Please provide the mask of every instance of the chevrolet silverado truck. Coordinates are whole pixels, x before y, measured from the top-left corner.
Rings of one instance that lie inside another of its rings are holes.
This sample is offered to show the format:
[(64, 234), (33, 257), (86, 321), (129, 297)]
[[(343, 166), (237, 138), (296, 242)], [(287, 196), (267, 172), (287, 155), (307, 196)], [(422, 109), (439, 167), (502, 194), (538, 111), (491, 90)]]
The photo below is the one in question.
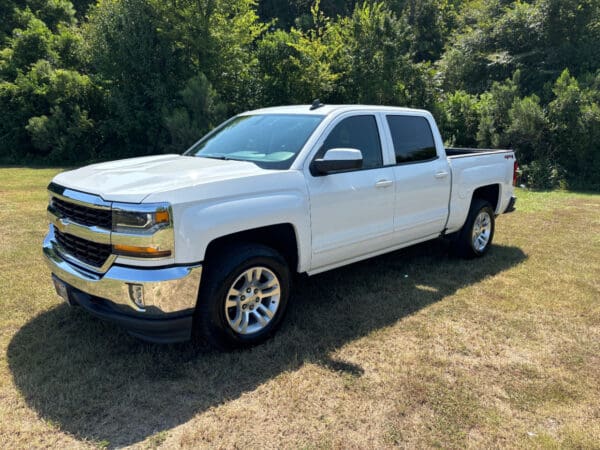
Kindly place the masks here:
[(312, 275), (442, 236), (450, 236), (457, 253), (466, 257), (484, 256), (492, 244), (496, 216), (514, 210), (513, 188), (517, 167), (514, 153), (509, 150), (445, 149), (434, 119), (428, 111), (378, 106), (335, 106), (316, 103), (312, 105), (268, 108), (239, 114), (210, 132), (183, 154), (165, 154), (96, 164), (59, 174), (49, 184), (49, 230), (42, 247), (57, 293), (72, 305), (78, 305), (99, 318), (117, 323), (139, 338), (163, 344), (196, 338), (222, 349), (249, 347), (264, 341), (280, 326), (288, 304), (295, 274)]

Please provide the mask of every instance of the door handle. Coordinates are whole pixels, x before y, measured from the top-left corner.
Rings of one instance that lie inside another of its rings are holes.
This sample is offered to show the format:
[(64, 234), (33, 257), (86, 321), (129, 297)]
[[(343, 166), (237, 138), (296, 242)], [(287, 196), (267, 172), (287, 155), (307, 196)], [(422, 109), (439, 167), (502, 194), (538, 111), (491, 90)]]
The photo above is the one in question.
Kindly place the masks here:
[(435, 173), (435, 178), (438, 179), (442, 179), (447, 177), (449, 172), (443, 171)]
[(393, 185), (393, 181), (383, 179), (385, 180), (379, 180), (375, 185), (376, 188), (387, 188)]

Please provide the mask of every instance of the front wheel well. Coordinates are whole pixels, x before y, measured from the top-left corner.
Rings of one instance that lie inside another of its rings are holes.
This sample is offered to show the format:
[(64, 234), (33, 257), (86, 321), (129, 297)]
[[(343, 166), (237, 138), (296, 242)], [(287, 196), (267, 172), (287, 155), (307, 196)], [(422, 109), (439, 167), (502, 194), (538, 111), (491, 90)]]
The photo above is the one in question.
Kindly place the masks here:
[(476, 189), (473, 193), (472, 202), (476, 199), (480, 199), (485, 200), (491, 204), (493, 210), (496, 211), (498, 206), (499, 200), (500, 188), (498, 184), (483, 186)]
[(206, 250), (204, 259), (209, 261), (225, 247), (230, 247), (242, 243), (250, 243), (261, 244), (274, 249), (280, 253), (285, 259), (288, 264), (291, 271), (297, 271), (298, 263), (298, 250), (296, 234), (293, 225), (286, 223), (246, 230), (217, 238), (210, 242)]

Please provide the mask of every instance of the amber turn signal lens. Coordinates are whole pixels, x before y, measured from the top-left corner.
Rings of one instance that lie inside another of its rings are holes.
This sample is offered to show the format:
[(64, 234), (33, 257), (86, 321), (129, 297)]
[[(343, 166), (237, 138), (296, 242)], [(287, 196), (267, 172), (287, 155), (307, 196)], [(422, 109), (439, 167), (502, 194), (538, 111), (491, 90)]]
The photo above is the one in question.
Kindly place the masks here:
[(133, 246), (127, 245), (117, 244), (113, 245), (113, 249), (114, 253), (120, 255), (125, 256), (129, 256), (145, 258), (151, 258), (166, 257), (171, 255), (171, 250), (159, 250), (155, 248), (151, 247), (143, 247)]
[(168, 223), (170, 220), (169, 212), (165, 210), (163, 211), (157, 211), (155, 214), (155, 221), (157, 224), (160, 223)]

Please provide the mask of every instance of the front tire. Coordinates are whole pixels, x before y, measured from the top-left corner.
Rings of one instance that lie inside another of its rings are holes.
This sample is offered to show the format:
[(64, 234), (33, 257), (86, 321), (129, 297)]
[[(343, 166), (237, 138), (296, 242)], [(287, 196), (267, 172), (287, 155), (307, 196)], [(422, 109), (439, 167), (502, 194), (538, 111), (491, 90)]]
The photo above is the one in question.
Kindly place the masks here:
[(488, 252), (493, 240), (495, 229), (495, 214), (491, 204), (487, 201), (480, 199), (473, 199), (467, 219), (463, 227), (459, 233), (454, 244), (455, 252), (460, 256), (466, 258), (471, 258), (482, 257)]
[(269, 247), (256, 244), (239, 244), (223, 248), (215, 257), (208, 261), (201, 285), (194, 323), (194, 331), (195, 337), (221, 350), (231, 350), (239, 348), (247, 348), (261, 343), (271, 337), (280, 326), (286, 311), (291, 288), (290, 273), (287, 263), (280, 253)]

